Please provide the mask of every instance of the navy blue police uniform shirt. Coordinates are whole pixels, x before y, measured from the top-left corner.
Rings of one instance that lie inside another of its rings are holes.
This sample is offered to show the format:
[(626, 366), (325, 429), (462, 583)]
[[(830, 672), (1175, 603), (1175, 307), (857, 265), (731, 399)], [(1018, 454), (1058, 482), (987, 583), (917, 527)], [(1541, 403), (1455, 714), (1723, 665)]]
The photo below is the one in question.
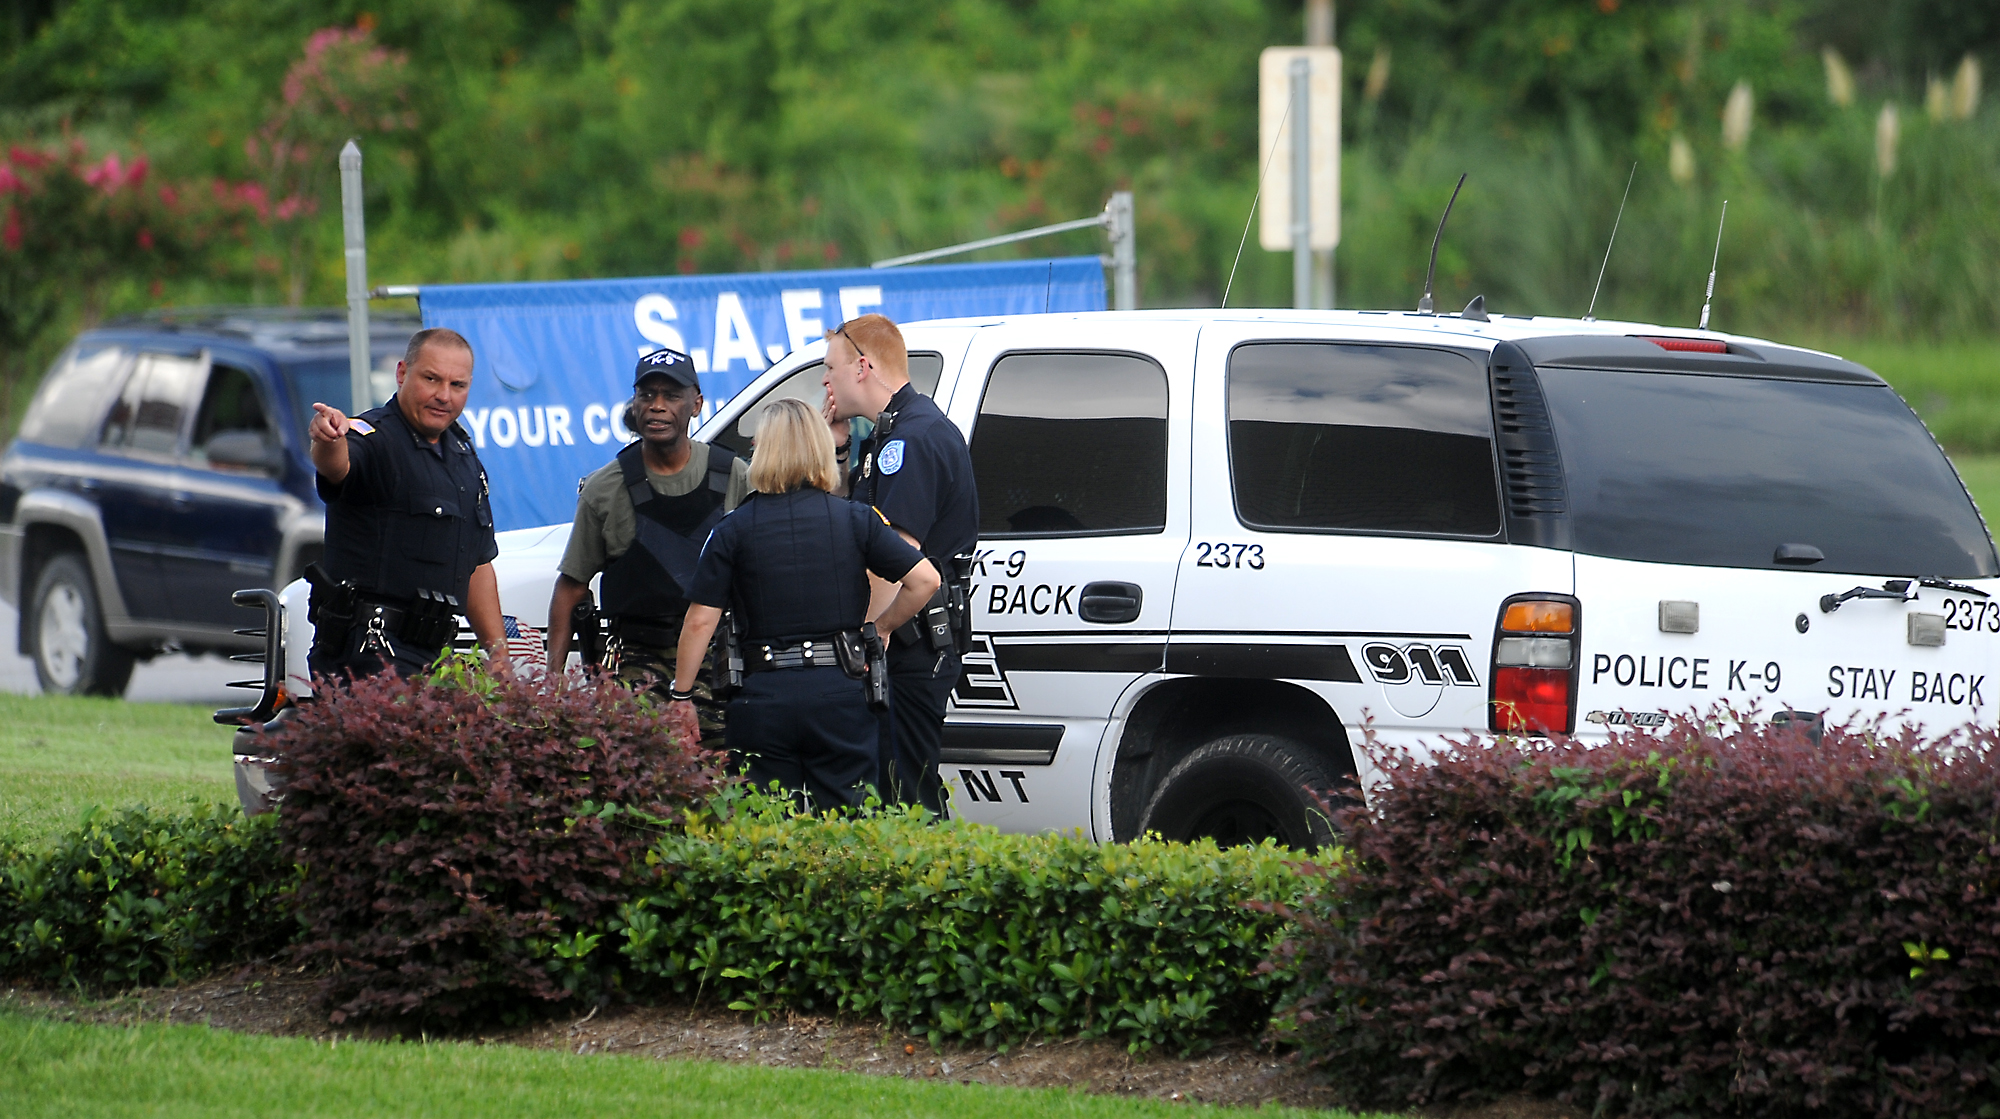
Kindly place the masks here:
[(467, 432), (455, 421), (433, 445), (411, 428), (394, 399), (355, 418), (346, 437), (350, 468), (345, 480), (337, 484), (318, 476), (317, 491), (328, 507), (324, 565), (332, 579), (352, 581), (362, 592), (402, 601), (422, 590), (442, 591), (465, 604), (471, 573), (498, 555), (485, 472)]
[(771, 643), (816, 639), (860, 626), (865, 621), (869, 598), (868, 571), (892, 582), (900, 580), (925, 557), (899, 537), (873, 509), (810, 487), (779, 494), (754, 493), (717, 525), (706, 542), (687, 598), (692, 602), (720, 609), (735, 609), (750, 640)]
[(968, 446), (958, 430), (931, 399), (908, 383), (896, 391), (885, 411), (895, 415), (888, 436), (873, 435), (857, 457), (848, 492), (857, 500), (873, 506), (893, 526), (915, 537), (941, 574), (948, 578), (950, 556), (972, 552), (977, 542), (979, 519), (978, 498)]

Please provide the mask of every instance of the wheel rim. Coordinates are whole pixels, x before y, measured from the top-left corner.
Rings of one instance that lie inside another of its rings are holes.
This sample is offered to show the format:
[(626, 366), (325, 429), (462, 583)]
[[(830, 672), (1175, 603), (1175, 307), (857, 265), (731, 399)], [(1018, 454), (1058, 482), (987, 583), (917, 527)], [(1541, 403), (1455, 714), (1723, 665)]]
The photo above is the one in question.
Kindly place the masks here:
[(1189, 829), (1190, 838), (1211, 837), (1221, 846), (1254, 845), (1267, 837), (1288, 843), (1292, 840), (1276, 814), (1263, 804), (1243, 799), (1233, 799), (1212, 806), (1202, 813)]
[(70, 583), (58, 583), (44, 598), (38, 619), (37, 640), (39, 659), (46, 675), (58, 687), (66, 690), (75, 687), (82, 676), (84, 663), (88, 655), (90, 638), (86, 621), (85, 603), (81, 592)]

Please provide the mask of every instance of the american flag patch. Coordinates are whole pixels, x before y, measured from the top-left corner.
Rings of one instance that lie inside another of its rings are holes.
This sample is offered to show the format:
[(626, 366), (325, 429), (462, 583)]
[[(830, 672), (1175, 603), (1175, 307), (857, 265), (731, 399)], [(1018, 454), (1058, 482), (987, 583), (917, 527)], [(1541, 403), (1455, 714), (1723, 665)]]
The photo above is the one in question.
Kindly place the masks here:
[(504, 614), (502, 618), (507, 654), (517, 673), (529, 675), (539, 675), (547, 670), (547, 653), (544, 630), (522, 624), (513, 616)]

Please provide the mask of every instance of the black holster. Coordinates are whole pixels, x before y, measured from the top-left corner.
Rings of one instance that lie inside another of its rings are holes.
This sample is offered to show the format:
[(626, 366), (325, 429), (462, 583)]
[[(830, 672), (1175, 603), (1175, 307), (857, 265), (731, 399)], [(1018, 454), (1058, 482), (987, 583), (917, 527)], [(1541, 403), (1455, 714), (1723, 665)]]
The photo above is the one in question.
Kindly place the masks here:
[(358, 602), (357, 589), (353, 583), (344, 580), (336, 582), (317, 561), (304, 568), (303, 576), (309, 584), (308, 621), (316, 627), (344, 635), (354, 624)]
[(970, 649), (972, 636), (971, 577), (975, 556), (972, 552), (955, 555), (949, 561), (951, 569), (946, 578), (944, 589), (947, 594), (946, 606), (954, 648), (962, 656)]
[(889, 706), (890, 690), (886, 647), (873, 622), (862, 624), (860, 635), (867, 654), (867, 672), (864, 685), (866, 699), (869, 709), (876, 712), (886, 711)]
[[(584, 666), (596, 666), (602, 664), (606, 654), (606, 637), (595, 599), (586, 591), (585, 596), (572, 607), (569, 621), (572, 631), (572, 645)], [(556, 671), (561, 671), (561, 666), (551, 666)]]
[(734, 612), (729, 610), (722, 616), (710, 649), (710, 693), (719, 701), (726, 701), (742, 690), (745, 674), (742, 639)]

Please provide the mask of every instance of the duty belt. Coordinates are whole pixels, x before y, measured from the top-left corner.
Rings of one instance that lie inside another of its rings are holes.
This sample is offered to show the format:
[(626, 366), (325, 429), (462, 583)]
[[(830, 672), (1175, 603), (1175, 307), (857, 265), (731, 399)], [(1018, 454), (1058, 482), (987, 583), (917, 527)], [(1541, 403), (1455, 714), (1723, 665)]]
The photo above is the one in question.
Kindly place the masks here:
[(652, 621), (614, 617), (610, 629), (626, 646), (644, 646), (667, 649), (677, 648), (681, 627)]
[(840, 661), (832, 639), (826, 638), (785, 645), (754, 642), (746, 652), (743, 672), (749, 674), (776, 669), (794, 669), (810, 667), (840, 667)]

